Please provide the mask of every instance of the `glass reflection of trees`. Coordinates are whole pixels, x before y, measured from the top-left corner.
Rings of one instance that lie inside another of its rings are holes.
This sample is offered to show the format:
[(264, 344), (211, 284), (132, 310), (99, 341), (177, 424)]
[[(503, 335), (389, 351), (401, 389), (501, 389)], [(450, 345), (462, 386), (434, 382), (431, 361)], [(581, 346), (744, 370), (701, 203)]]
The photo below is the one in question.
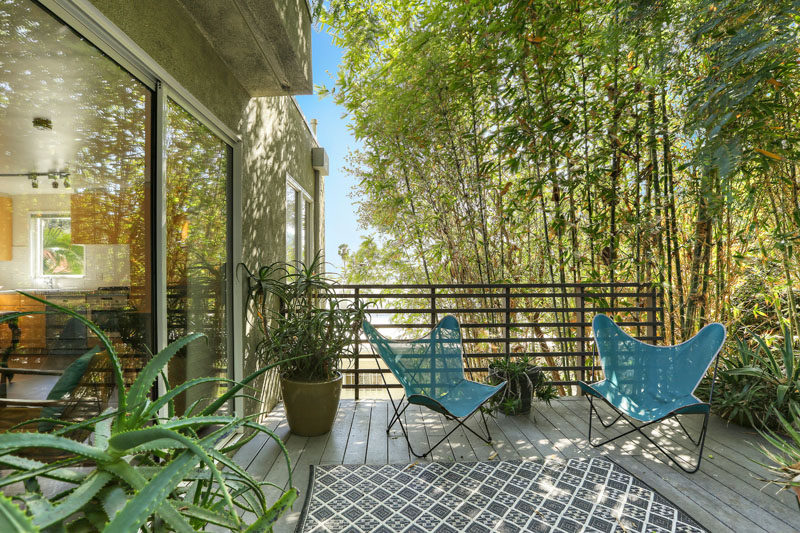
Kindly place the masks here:
[[(94, 277), (68, 286), (87, 295), (78, 306), (89, 306), (90, 294), (99, 290), (98, 285), (125, 285), (126, 300), (114, 302), (112, 309), (101, 307), (96, 314), (103, 326), (113, 328), (116, 334), (112, 335), (120, 353), (127, 358), (126, 366), (135, 371), (152, 348), (151, 321), (150, 131), (152, 94), (150, 90), (67, 26), (30, 0), (3, 0), (0, 7), (0, 173), (65, 172), (70, 173), (71, 189), (61, 188), (48, 194), (22, 193), (32, 214), (51, 211), (57, 203), (59, 212), (69, 212), (70, 249), (61, 242), (58, 248), (70, 251), (85, 250), (83, 269)], [(36, 129), (33, 118), (47, 118), (53, 128)], [(20, 279), (11, 288), (31, 289), (30, 280)], [(59, 344), (48, 339), (47, 348), (50, 355), (59, 351)], [(128, 284), (115, 275), (119, 272), (130, 275)], [(63, 288), (61, 280), (53, 279), (54, 288)], [(98, 368), (97, 379), (105, 378), (105, 372)], [(89, 248), (84, 245), (120, 245)], [(58, 235), (47, 233), (46, 238), (55, 239)], [(78, 267), (69, 266), (72, 274)]]
[[(207, 338), (207, 343), (192, 343), (170, 366), (170, 381), (174, 383), (193, 378), (213, 375), (225, 377), (227, 373), (227, 322), (225, 269), (227, 260), (227, 189), (230, 158), (228, 146), (171, 99), (168, 106), (166, 153), (167, 157), (167, 250), (168, 328), (169, 342), (191, 332), (203, 332)], [(206, 390), (193, 389), (193, 397), (184, 399), (187, 405), (197, 399), (219, 395), (220, 387), (210, 385)]]

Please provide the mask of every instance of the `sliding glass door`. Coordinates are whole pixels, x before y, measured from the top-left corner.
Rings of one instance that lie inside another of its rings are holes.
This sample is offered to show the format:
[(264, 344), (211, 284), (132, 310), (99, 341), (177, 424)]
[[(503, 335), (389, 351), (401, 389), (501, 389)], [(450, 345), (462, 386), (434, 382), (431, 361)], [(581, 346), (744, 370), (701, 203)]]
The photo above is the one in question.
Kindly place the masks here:
[[(67, 307), (101, 325), (124, 360), (127, 379), (132, 380), (157, 348), (191, 332), (205, 335), (175, 357), (169, 368), (170, 385), (205, 376), (231, 377), (231, 266), (232, 136), (221, 138), (199, 119), (187, 96), (166, 87), (157, 90), (155, 77), (141, 81), (33, 0), (0, 1), (0, 314), (44, 310), (44, 305), (17, 293), (21, 290)], [(32, 314), (0, 325), (0, 429), (38, 415), (37, 402), (42, 403), (65, 368), (99, 341), (78, 320), (58, 314)], [(98, 409), (113, 399), (108, 362), (101, 353), (72, 396), (93, 402)], [(217, 397), (225, 388), (209, 384), (177, 399), (179, 413), (196, 401)], [(165, 232), (151, 223), (166, 220)], [(155, 277), (154, 264), (167, 267)], [(163, 177), (154, 169), (166, 168)]]
[[(142, 367), (153, 348), (152, 237), (151, 221), (153, 92), (70, 28), (30, 0), (6, 0), (0, 4), (0, 254), (0, 314), (29, 311), (35, 313), (0, 325), (0, 427), (40, 415), (35, 403), (45, 399), (60, 375), (76, 358), (98, 344), (98, 339), (78, 320), (62, 314), (39, 314), (46, 306), (17, 292), (24, 292), (65, 306), (101, 325), (124, 360), (129, 380)], [(98, 356), (78, 386), (65, 397), (74, 399), (69, 416), (85, 416), (111, 399), (111, 376), (107, 359)]]
[[(203, 333), (206, 337), (189, 345), (174, 358), (169, 368), (169, 379), (172, 384), (207, 376), (228, 377), (228, 298), (229, 232), (229, 190), (232, 158), (230, 147), (175, 102), (168, 100), (167, 111), (166, 157), (167, 263), (167, 329), (169, 343), (189, 333)], [(176, 409), (179, 413), (197, 400), (204, 401), (218, 396), (225, 389), (217, 384), (206, 384), (191, 389), (185, 396), (178, 399)]]

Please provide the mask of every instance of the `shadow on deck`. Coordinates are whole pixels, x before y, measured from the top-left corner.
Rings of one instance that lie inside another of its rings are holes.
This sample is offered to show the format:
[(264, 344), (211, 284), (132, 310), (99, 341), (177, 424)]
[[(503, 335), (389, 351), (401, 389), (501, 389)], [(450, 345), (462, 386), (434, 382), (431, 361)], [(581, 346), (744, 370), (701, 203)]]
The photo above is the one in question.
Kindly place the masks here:
[[(800, 515), (794, 495), (759, 480), (769, 473), (754, 461), (763, 461), (757, 448), (763, 441), (755, 431), (728, 424), (716, 417), (711, 418), (702, 465), (699, 472), (688, 476), (666, 460), (654, 446), (635, 435), (602, 448), (592, 448), (586, 440), (588, 404), (583, 398), (565, 398), (553, 402), (552, 407), (540, 406), (529, 416), (508, 417), (501, 415), (488, 421), (494, 441), (491, 447), (460, 428), (426, 460), (445, 462), (502, 459), (559, 458), (606, 455), (686, 511), (712, 532), (740, 531), (777, 533), (799, 531)], [(289, 450), (294, 485), (301, 492), (297, 504), (276, 524), (275, 531), (294, 531), (307, 491), (310, 464), (368, 464), (409, 463), (418, 460), (409, 454), (407, 445), (397, 425), (388, 436), (385, 430), (391, 406), (387, 400), (342, 400), (333, 431), (320, 437), (301, 437), (290, 434), (281, 403), (269, 415), (265, 424), (280, 435)], [(235, 460), (256, 477), (286, 487), (289, 479), (286, 463), (275, 443), (259, 436), (239, 450)], [(425, 444), (439, 440), (450, 423), (435, 413), (413, 406), (404, 414), (413, 441)], [(646, 432), (671, 451), (688, 459), (692, 450), (683, 447), (688, 440), (672, 420)], [(701, 417), (688, 415), (690, 432), (698, 429)], [(267, 489), (269, 499), (277, 497), (278, 489)]]

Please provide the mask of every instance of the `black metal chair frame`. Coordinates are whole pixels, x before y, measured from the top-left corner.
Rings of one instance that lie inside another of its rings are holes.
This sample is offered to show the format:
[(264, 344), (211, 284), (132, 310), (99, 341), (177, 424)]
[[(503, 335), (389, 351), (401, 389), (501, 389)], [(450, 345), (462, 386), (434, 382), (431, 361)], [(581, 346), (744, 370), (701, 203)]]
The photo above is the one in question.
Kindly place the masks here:
[[(424, 458), (447, 439), (453, 433), (460, 427), (465, 428), (482, 440), (485, 444), (491, 444), (492, 439), (484, 413), (481, 409), (482, 405), (463, 417), (455, 417), (443, 406), (431, 398), (426, 398), (440, 405), (440, 410), (431, 409), (431, 411), (437, 412), (443, 415), (448, 420), (456, 422), (455, 426), (443, 437), (435, 444), (422, 454), (417, 453), (411, 444), (408, 431), (402, 421), (402, 415), (412, 403), (408, 400), (404, 394), (400, 400), (396, 403), (391, 393), (391, 388), (385, 378), (384, 372), (380, 372), (380, 374), (385, 386), (394, 410), (392, 417), (387, 426), (386, 432), (388, 435), (394, 423), (399, 422), (404, 437), (412, 454), (418, 458)], [(468, 419), (478, 411), (480, 411), (486, 433), (486, 438), (465, 424)], [(380, 364), (380, 358), (374, 349), (373, 354), (379, 366)], [(429, 407), (421, 404), (413, 404), (419, 405), (430, 409)]]
[[(687, 429), (681, 422), (677, 415), (684, 414), (700, 414), (698, 413), (681, 413), (683, 407), (669, 413), (661, 418), (638, 425), (631, 419), (604, 398), (602, 400), (617, 413), (617, 417), (606, 425), (594, 404), (595, 395), (587, 394), (589, 402), (589, 422), (588, 441), (594, 447), (599, 447), (608, 444), (632, 433), (637, 432), (653, 445), (674, 464), (686, 473), (690, 474), (698, 471), (701, 463), (710, 414), (710, 410), (716, 378), (718, 361), (718, 356), (715, 361), (708, 402), (695, 405), (708, 405), (708, 410), (704, 415), (704, 421), (699, 435), (696, 441), (690, 434)], [(646, 427), (669, 420), (670, 418), (674, 418), (689, 440), (699, 449), (697, 462), (694, 467), (686, 468), (675, 457), (642, 431)], [(595, 414), (603, 427), (607, 429), (613, 426), (618, 420), (622, 419), (630, 425), (632, 429), (598, 443), (592, 442), (592, 423), (593, 413)]]

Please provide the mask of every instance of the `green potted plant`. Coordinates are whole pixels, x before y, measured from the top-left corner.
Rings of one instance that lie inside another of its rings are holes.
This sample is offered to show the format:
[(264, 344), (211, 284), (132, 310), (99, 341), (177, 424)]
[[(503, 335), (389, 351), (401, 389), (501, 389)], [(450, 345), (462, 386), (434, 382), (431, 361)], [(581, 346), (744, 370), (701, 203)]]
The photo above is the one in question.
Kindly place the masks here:
[(256, 349), (256, 354), (263, 365), (278, 364), (281, 389), (288, 423), (293, 433), (303, 436), (316, 436), (330, 431), (337, 411), (342, 385), (341, 362), (353, 355), (364, 315), (364, 307), (337, 297), (334, 283), (320, 272), (321, 261), (318, 254), (311, 264), (279, 262), (260, 268), (255, 275), (245, 268), (249, 278), (249, 306), (253, 307), (253, 317), (262, 337)]
[[(193, 333), (174, 342), (151, 358), (130, 386), (126, 386), (121, 361), (110, 339), (94, 324), (81, 315), (37, 297), (25, 295), (84, 323), (97, 337), (101, 345), (87, 354), (108, 357), (117, 392), (117, 405), (88, 420), (67, 422), (59, 418), (36, 418), (0, 434), (0, 466), (5, 471), (0, 483), (0, 492), (20, 482), (25, 489), (0, 495), (0, 531), (32, 532), (41, 531), (119, 531), (200, 531), (209, 526), (234, 531), (270, 532), (275, 521), (297, 498), (297, 490), (291, 487), (275, 502), (268, 501), (261, 488), (270, 482), (257, 480), (228, 456), (261, 432), (274, 439), (284, 452), (290, 474), (288, 454), (280, 439), (256, 421), (259, 413), (242, 418), (225, 414), (220, 410), (248, 384), (271, 368), (263, 367), (238, 383), (223, 378), (203, 377), (167, 387), (166, 392), (154, 401), (149, 394), (158, 375), (162, 374), (170, 359), (183, 347), (203, 337)], [(174, 398), (193, 387), (212, 382), (228, 383), (228, 390), (204, 407), (194, 403), (183, 416), (175, 416)], [(227, 446), (218, 446), (223, 438), (239, 428), (251, 429), (251, 435)], [(30, 451), (44, 449), (61, 453), (59, 459), (50, 463), (28, 457)], [(0, 322), (24, 315), (46, 313), (43, 310), (5, 315)], [(59, 490), (53, 491), (53, 484), (40, 486), (40, 481), (57, 481)], [(242, 520), (242, 510), (253, 514), (247, 521)], [(40, 431), (25, 430), (29, 424)], [(87, 430), (92, 434), (89, 439), (84, 438)]]
[(507, 385), (489, 401), (489, 408), (494, 411), (500, 411), (507, 415), (526, 414), (530, 412), (533, 398), (543, 401), (549, 405), (552, 399), (557, 397), (556, 389), (551, 384), (546, 382), (540, 367), (528, 355), (516, 358), (498, 359), (489, 362), (488, 381), (492, 384), (498, 384), (507, 380)]
[(760, 431), (762, 435), (773, 447), (772, 449), (762, 446), (760, 451), (770, 460), (769, 464), (760, 463), (775, 474), (773, 478), (763, 480), (779, 485), (782, 489), (794, 491), (797, 497), (798, 507), (800, 509), (800, 407), (794, 405), (789, 409), (795, 423), (793, 423), (782, 416), (780, 412), (773, 408), (775, 414), (780, 424), (780, 430), (785, 436), (780, 435), (772, 430)]

